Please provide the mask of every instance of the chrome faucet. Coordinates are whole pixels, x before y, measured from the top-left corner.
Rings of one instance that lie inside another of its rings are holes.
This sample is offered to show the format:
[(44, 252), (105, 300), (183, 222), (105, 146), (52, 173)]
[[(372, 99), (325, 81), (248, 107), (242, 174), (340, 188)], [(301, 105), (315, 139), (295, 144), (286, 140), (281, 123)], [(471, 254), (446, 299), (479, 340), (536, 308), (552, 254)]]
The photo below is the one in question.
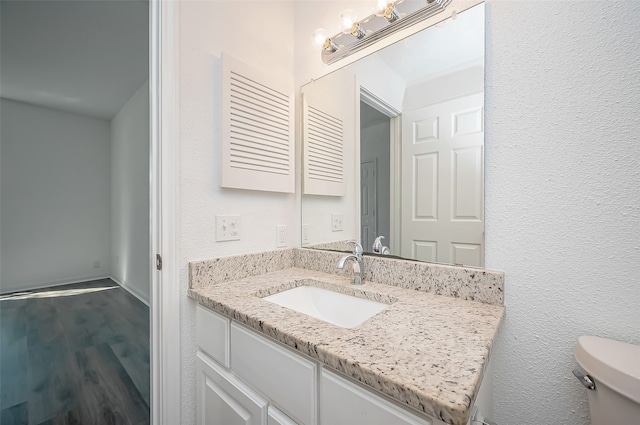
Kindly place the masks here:
[(390, 255), (390, 251), (389, 247), (383, 245), (382, 240), (386, 237), (382, 236), (378, 236), (375, 240), (372, 247), (373, 252), (378, 254), (385, 255)]
[(364, 251), (361, 245), (355, 241), (348, 241), (347, 243), (353, 245), (353, 253), (345, 256), (341, 258), (338, 262), (337, 267), (339, 269), (343, 269), (347, 263), (351, 261), (353, 265), (351, 277), (351, 285), (361, 285), (363, 282), (362, 276), (363, 272), (363, 253)]

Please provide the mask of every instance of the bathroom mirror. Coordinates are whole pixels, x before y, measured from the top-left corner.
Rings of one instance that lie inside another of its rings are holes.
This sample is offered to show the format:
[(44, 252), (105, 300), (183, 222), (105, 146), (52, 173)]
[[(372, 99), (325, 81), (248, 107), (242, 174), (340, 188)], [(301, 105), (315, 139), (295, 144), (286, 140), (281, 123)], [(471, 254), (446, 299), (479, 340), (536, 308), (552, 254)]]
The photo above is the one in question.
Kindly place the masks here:
[(415, 260), (484, 267), (484, 4), (479, 4), (439, 23), (307, 84), (302, 87), (302, 246), (312, 248), (349, 251), (344, 241), (359, 240), (367, 253), (372, 253), (376, 237), (383, 236), (381, 245), (387, 254)]

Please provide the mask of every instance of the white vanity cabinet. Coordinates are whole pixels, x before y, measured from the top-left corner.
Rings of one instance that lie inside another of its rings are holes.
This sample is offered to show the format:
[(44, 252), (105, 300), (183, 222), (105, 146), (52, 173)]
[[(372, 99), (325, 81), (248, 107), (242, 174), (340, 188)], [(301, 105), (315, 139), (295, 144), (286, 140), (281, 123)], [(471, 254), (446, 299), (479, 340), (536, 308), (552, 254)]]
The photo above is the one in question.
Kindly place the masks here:
[(360, 425), (445, 425), (441, 421), (420, 416), (405, 408), (323, 367), (319, 363), (275, 342), (260, 334), (199, 305), (196, 318), (198, 351), (197, 356), (197, 425)]
[[(197, 425), (278, 425), (317, 424), (317, 364), (304, 358), (256, 333), (231, 322), (231, 320), (198, 304), (196, 314), (196, 339), (198, 347), (196, 362), (197, 384)], [(292, 417), (292, 413), (303, 419), (296, 422)]]

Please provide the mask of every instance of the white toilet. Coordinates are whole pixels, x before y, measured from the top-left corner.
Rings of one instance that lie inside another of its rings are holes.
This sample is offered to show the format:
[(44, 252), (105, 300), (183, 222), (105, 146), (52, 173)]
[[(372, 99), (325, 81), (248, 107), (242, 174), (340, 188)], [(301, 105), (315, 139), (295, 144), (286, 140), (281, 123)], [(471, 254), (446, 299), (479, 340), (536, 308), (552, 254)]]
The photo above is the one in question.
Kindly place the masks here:
[(578, 363), (588, 374), (586, 382), (591, 378), (596, 388), (588, 391), (588, 396), (592, 425), (640, 425), (640, 346), (593, 336), (580, 336), (575, 349), (575, 357)]

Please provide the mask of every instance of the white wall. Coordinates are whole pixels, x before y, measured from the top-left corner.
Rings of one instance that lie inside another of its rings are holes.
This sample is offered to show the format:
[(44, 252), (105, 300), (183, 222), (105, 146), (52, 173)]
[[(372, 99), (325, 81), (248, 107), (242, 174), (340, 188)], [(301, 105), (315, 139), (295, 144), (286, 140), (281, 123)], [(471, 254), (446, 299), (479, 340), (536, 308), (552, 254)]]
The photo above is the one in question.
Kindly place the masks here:
[[(285, 224), (289, 227), (291, 244), (299, 245), (299, 238), (291, 235), (299, 235), (299, 207), (293, 194), (224, 189), (220, 188), (220, 159), (221, 151), (220, 128), (221, 104), (214, 87), (214, 64), (223, 51), (256, 68), (293, 77), (293, 7), (291, 2), (255, 1), (181, 1), (180, 6), (180, 194), (180, 216), (181, 296), (182, 404), (182, 424), (190, 424), (195, 422), (195, 303), (185, 295), (188, 284), (187, 262), (219, 256), (276, 249), (276, 225)], [(215, 243), (215, 214), (240, 214), (242, 219), (241, 241)]]
[(369, 56), (349, 66), (358, 77), (358, 84), (364, 88), (391, 107), (398, 111), (402, 111), (403, 99), (405, 95), (406, 83), (387, 63), (377, 56)]
[[(1, 292), (8, 292), (109, 276), (109, 228), (110, 216), (109, 199), (109, 125), (107, 121), (3, 99), (1, 103), (1, 209)], [(100, 261), (100, 267), (94, 268), (94, 261)]]
[(476, 93), (481, 93), (484, 89), (484, 70), (483, 66), (478, 65), (463, 69), (458, 70), (423, 81), (412, 84), (405, 91), (402, 111), (411, 110), (443, 102)]
[(111, 121), (111, 277), (126, 289), (148, 304), (150, 290), (149, 259), (149, 85), (146, 81), (122, 107)]
[[(493, 353), (495, 360), (494, 398), (497, 424), (584, 424), (588, 421), (586, 390), (572, 377), (574, 343), (579, 335), (592, 334), (640, 343), (640, 283), (636, 269), (640, 261), (640, 105), (640, 57), (632, 52), (640, 51), (640, 2), (614, 2), (603, 8), (599, 2), (535, 2), (491, 0), (487, 1), (486, 98), (486, 267), (506, 271), (506, 317)], [(305, 81), (322, 73), (324, 65), (318, 62), (319, 53), (302, 41), (296, 42), (296, 81)], [(316, 6), (314, 15), (306, 15), (305, 1), (296, 7), (296, 40), (307, 40), (313, 28), (328, 25)], [(342, 1), (343, 9), (362, 2)]]
[(640, 282), (636, 268), (640, 259), (640, 55), (630, 53), (640, 51), (640, 2), (613, 2), (603, 9), (598, 2), (490, 2), (487, 6), (486, 117), (486, 265), (505, 270), (507, 315), (496, 349), (495, 398), (498, 424), (533, 423), (532, 411), (538, 423), (583, 424), (587, 422), (586, 390), (572, 376), (574, 343), (579, 335), (590, 334), (640, 343)]

